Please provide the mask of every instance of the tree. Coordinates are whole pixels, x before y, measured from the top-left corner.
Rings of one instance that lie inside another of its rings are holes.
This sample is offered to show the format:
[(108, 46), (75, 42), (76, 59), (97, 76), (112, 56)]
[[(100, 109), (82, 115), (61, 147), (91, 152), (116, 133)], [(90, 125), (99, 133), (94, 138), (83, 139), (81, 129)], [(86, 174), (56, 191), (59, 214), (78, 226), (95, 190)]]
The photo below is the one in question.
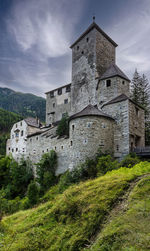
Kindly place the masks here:
[(56, 133), (59, 137), (60, 136), (69, 135), (69, 129), (68, 120), (69, 118), (67, 113), (66, 112), (60, 121), (57, 128)]
[(140, 75), (137, 71), (137, 69), (136, 68), (131, 84), (131, 96), (132, 100), (143, 107), (145, 111), (145, 141), (146, 145), (150, 144), (150, 86), (148, 80), (144, 74), (141, 77)]

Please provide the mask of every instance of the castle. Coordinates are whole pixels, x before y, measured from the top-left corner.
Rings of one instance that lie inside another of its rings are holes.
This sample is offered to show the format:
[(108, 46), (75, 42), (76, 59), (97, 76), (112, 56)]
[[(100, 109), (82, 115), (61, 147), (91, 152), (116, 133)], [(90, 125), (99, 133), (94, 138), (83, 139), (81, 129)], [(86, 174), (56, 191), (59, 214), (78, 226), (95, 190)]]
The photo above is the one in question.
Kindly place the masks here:
[[(116, 54), (115, 52), (117, 45), (94, 21), (83, 34), (71, 45), (72, 53), (72, 83), (60, 87), (46, 93), (46, 126), (41, 126), (39, 120), (32, 118), (27, 118), (15, 124), (11, 131), (11, 136), (7, 143), (7, 154), (11, 154), (17, 161), (23, 156), (30, 159), (34, 163), (38, 162), (43, 154), (53, 149), (57, 152), (58, 158), (58, 163), (57, 174), (65, 172), (67, 169), (71, 169), (88, 158), (92, 158), (96, 153), (99, 148), (103, 151), (108, 151), (113, 153), (115, 158), (120, 159), (138, 146), (143, 147), (145, 144), (145, 133), (144, 110), (129, 98), (130, 92), (130, 80), (119, 68), (116, 64)], [(56, 132), (58, 123), (66, 112), (69, 114), (69, 137), (57, 137)]]

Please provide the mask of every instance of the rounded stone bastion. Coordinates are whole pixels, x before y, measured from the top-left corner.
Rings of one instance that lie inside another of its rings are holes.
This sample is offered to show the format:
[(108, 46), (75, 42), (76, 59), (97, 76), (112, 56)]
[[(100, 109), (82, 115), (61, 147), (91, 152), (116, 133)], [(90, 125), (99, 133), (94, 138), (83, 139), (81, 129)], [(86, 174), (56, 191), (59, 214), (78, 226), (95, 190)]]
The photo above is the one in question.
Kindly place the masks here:
[(89, 105), (80, 112), (70, 117), (69, 124), (70, 151), (70, 155), (71, 159), (70, 168), (76, 167), (78, 163), (84, 162), (87, 158), (91, 158), (95, 156), (99, 148), (100, 148), (102, 152), (109, 151), (109, 152), (113, 152), (114, 144), (114, 124), (115, 122), (113, 118), (99, 110), (96, 106)]

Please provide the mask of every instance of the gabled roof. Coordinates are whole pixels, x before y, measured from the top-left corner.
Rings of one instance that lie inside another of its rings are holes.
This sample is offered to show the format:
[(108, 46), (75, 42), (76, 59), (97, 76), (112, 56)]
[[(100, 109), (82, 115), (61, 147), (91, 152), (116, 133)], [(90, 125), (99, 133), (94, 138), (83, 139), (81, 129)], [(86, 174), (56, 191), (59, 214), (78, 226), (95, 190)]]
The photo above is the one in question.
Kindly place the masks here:
[(102, 80), (112, 77), (118, 76), (128, 81), (130, 81), (130, 80), (121, 70), (116, 64), (111, 64), (104, 74), (98, 79)]
[(118, 96), (106, 103), (101, 107), (105, 107), (103, 106), (108, 105), (120, 102), (127, 100), (128, 100), (137, 106), (144, 110), (143, 107), (135, 102), (127, 96), (124, 94), (122, 94)]
[(29, 125), (30, 126), (39, 128), (40, 126), (40, 124), (36, 118), (29, 117), (25, 119), (24, 119), (28, 126)]
[(99, 116), (106, 117), (112, 119), (113, 119), (112, 117), (105, 113), (101, 111), (96, 107), (90, 104), (81, 111), (75, 114), (68, 119), (71, 120), (75, 118), (87, 116)]
[(103, 31), (94, 21), (81, 36), (69, 47), (71, 48), (77, 43), (85, 36), (93, 29), (95, 28), (96, 29), (107, 39), (116, 47), (119, 46)]

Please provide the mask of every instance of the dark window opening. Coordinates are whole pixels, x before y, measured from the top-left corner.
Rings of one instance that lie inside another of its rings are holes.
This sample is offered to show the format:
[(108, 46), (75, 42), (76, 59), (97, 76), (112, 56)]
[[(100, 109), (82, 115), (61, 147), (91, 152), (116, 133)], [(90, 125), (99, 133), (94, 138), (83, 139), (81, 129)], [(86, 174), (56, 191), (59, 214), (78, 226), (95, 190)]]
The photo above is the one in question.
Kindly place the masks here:
[(125, 81), (122, 81), (123, 86), (125, 83)]
[(119, 145), (116, 146), (117, 151), (119, 151)]
[(58, 95), (61, 95), (62, 93), (62, 88), (58, 89)]
[(53, 108), (55, 108), (55, 103), (53, 103)]
[(111, 80), (109, 79), (107, 80), (106, 81), (106, 87), (110, 87), (111, 85)]
[(140, 115), (139, 114), (139, 110), (136, 106), (135, 108), (136, 112), (136, 116)]
[(48, 153), (48, 148), (47, 151)]
[(81, 52), (83, 56), (84, 52), (84, 51)]
[(74, 125), (72, 125), (72, 129), (74, 132)]
[(12, 149), (12, 152), (14, 152), (14, 149)]
[(57, 149), (55, 145), (55, 151)]
[(10, 152), (10, 147), (8, 149)]
[(16, 123), (16, 127), (17, 129), (17, 125)]
[(54, 91), (50, 92), (50, 97), (53, 98), (54, 96), (54, 92), (52, 92)]
[(89, 39), (88, 36), (86, 40), (88, 43)]
[(21, 132), (21, 136), (23, 136), (23, 129)]
[(63, 149), (63, 146), (60, 147)]
[(68, 99), (65, 99), (64, 102), (64, 104), (68, 104)]
[(38, 140), (38, 137), (36, 137), (36, 140)]
[(67, 86), (66, 88), (66, 92), (70, 92), (70, 86)]
[(18, 148), (16, 148), (16, 152), (18, 152)]
[(70, 143), (71, 147), (73, 144), (72, 140)]
[(79, 46), (77, 46), (77, 50), (79, 50)]
[(22, 122), (20, 122), (20, 126), (22, 126)]

